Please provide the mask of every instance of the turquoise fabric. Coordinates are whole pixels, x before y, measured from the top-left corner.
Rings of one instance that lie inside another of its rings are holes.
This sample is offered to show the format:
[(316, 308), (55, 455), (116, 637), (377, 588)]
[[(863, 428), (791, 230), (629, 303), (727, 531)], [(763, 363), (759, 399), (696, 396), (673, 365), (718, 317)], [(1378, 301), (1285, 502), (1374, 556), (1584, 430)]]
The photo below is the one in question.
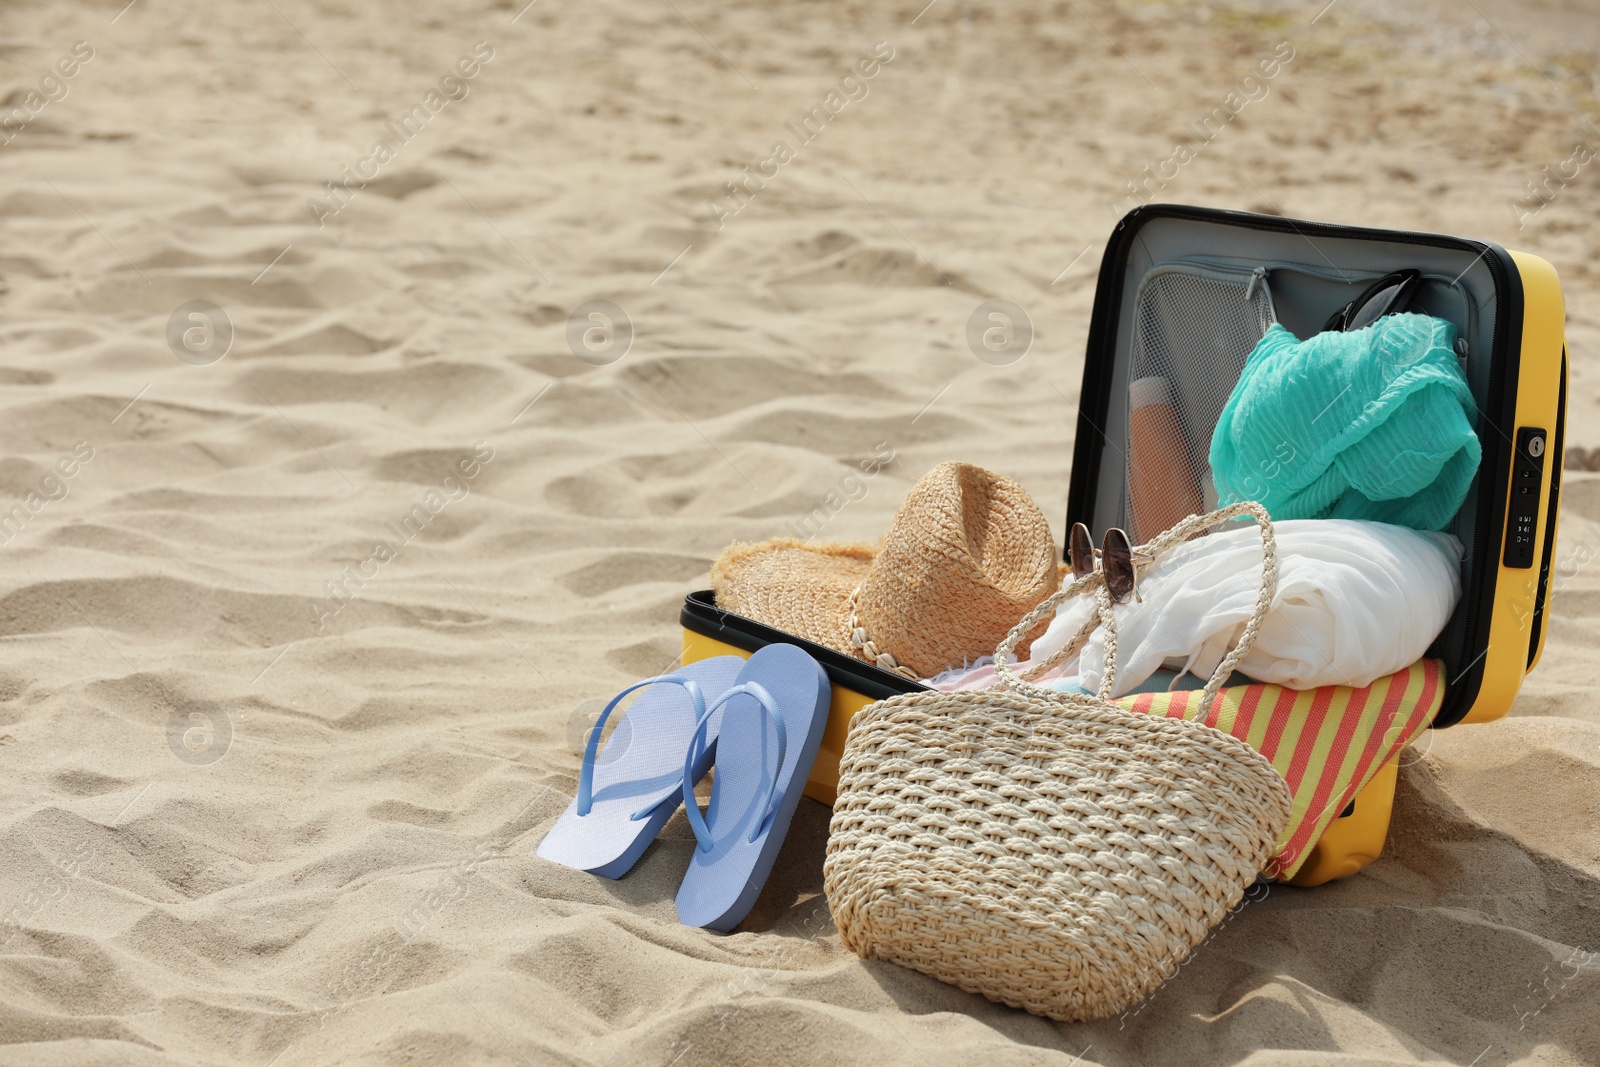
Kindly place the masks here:
[(1445, 530), (1461, 506), (1481, 460), (1481, 447), (1473, 428), (1475, 405), (1454, 349), (1456, 329), (1447, 321), (1420, 314), (1396, 314), (1355, 332), (1324, 332), (1303, 341), (1275, 323), (1251, 353), (1214, 430), (1209, 457), (1220, 505), (1256, 499), (1275, 519), (1336, 518), (1377, 521), (1424, 530)]

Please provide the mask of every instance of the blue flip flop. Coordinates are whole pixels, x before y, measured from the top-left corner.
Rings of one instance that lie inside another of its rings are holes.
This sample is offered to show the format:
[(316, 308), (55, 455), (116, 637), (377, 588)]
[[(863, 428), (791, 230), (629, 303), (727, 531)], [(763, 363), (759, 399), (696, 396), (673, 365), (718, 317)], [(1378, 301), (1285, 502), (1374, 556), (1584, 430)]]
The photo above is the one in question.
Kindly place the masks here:
[[(739, 924), (754, 904), (772, 868), (819, 749), (831, 699), (830, 682), (818, 662), (795, 645), (773, 644), (756, 651), (732, 685), (705, 710), (689, 745), (682, 784), (686, 812), (698, 842), (676, 899), (680, 923), (726, 932)], [(710, 726), (721, 711), (711, 795), (704, 818), (699, 810), (689, 772), (703, 756)]]
[[(730, 654), (699, 661), (662, 676), (645, 679), (620, 691), (605, 707), (590, 733), (580, 772), (577, 796), (539, 845), (536, 855), (563, 865), (609, 878), (619, 878), (634, 865), (676, 810), (684, 792), (684, 775), (690, 775), (688, 788), (705, 775), (717, 745), (720, 716), (707, 713), (705, 693), (716, 697), (731, 688), (747, 661)], [(610, 715), (627, 693), (646, 689), (628, 709), (602, 752), (599, 748), (601, 732)], [(683, 759), (693, 740), (703, 740), (692, 759)]]

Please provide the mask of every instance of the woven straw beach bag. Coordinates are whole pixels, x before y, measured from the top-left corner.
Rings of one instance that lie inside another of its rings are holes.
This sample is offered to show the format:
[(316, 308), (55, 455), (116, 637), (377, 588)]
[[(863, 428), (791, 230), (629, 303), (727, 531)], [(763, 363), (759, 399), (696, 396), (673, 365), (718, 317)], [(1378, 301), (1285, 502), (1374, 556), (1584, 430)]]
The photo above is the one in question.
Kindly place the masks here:
[[(1267, 867), (1292, 809), (1288, 786), (1266, 759), (1242, 741), (1200, 722), (1143, 715), (1108, 703), (1115, 675), (1116, 625), (1102, 575), (1097, 571), (1054, 594), (1020, 622), (996, 651), (997, 670), (1011, 691), (917, 692), (876, 702), (856, 714), (846, 744), (825, 862), (825, 891), (844, 944), (862, 957), (894, 961), (990, 999), (1063, 1021), (1095, 1020), (1132, 1007), (1168, 978)], [(1106, 672), (1098, 697), (1059, 693), (1018, 678), (1005, 663), (1019, 636), (1047, 618), (1062, 599), (1091, 591), (1099, 611), (1058, 656), (1029, 670), (1033, 677), (1078, 650), (1097, 626), (1106, 627)], [(1249, 514), (1263, 531), (1263, 571), (1260, 597), (1238, 644), (1221, 662), (1197, 705), (1207, 714), (1220, 686), (1248, 650), (1275, 593), (1277, 568), (1272, 529), (1264, 508), (1249, 502), (1185, 520), (1140, 549), (1153, 558), (1221, 521)]]

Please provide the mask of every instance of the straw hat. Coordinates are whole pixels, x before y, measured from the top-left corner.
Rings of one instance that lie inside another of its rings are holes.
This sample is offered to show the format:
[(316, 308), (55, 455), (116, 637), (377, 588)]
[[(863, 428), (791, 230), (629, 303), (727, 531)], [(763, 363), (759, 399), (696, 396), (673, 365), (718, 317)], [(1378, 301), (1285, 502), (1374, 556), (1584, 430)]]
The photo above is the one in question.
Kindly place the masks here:
[[(1015, 623), (1059, 587), (1057, 552), (1044, 516), (1019, 483), (970, 464), (942, 463), (922, 478), (902, 503), (881, 545), (811, 544), (790, 538), (729, 545), (711, 566), (711, 582), (719, 607), (912, 678), (926, 678), (991, 653)], [(1017, 654), (1027, 655), (1026, 641)]]

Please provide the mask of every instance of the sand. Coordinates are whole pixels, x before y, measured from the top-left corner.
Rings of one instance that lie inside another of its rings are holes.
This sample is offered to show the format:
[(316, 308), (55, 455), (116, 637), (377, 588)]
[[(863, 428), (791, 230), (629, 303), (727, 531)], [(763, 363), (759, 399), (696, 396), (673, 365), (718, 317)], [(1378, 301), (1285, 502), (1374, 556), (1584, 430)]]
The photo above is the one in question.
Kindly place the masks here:
[[(1571, 316), (1573, 444), (1597, 446), (1596, 169), (1546, 184), (1548, 199), (1511, 204), (1590, 142), (1600, 17), (1574, 3), (1389, 9), (1361, 0), (1267, 8), (1071, 0), (1061, 5), (708, 4), (692, 0), (389, 3), (51, 0), (0, 10), (0, 95), (13, 122), (0, 137), (0, 509), (25, 508), (0, 550), (0, 1062), (7, 1064), (1065, 1064), (1592, 1063), (1599, 1061), (1600, 839), (1600, 566), (1600, 475), (1569, 475), (1549, 647), (1506, 721), (1444, 731), (1407, 756), (1388, 850), (1360, 877), (1312, 891), (1282, 888), (1244, 909), (1136, 1014), (1091, 1025), (1056, 1025), (843, 950), (820, 892), (827, 809), (805, 802), (767, 890), (740, 932), (725, 937), (677, 926), (671, 900), (692, 843), (681, 814), (628, 878), (610, 883), (537, 860), (535, 846), (574, 791), (583, 718), (616, 688), (675, 661), (678, 605), (726, 542), (786, 533), (843, 485), (822, 536), (875, 538), (912, 482), (939, 460), (966, 459), (1020, 478), (1053, 519), (1064, 511), (1082, 355), (1099, 255), (1130, 183), (1169, 157), (1187, 125), (1241, 87), (1257, 97), (1159, 191), (1161, 199), (1478, 236), (1546, 255), (1562, 272)], [(1036, 335), (1025, 359), (994, 367), (968, 350), (967, 319), (990, 298), (1024, 306)], [(568, 347), (568, 313), (592, 299), (619, 305), (629, 322), (590, 363)], [(808, 142), (789, 129), (844, 84), (839, 112)], [(1253, 90), (1244, 78), (1286, 41), (1295, 57)], [(844, 477), (884, 449), (894, 461), (860, 484)], [(227, 318), (176, 315), (190, 301), (211, 301)], [(772, 178), (730, 198), (747, 165)]]

